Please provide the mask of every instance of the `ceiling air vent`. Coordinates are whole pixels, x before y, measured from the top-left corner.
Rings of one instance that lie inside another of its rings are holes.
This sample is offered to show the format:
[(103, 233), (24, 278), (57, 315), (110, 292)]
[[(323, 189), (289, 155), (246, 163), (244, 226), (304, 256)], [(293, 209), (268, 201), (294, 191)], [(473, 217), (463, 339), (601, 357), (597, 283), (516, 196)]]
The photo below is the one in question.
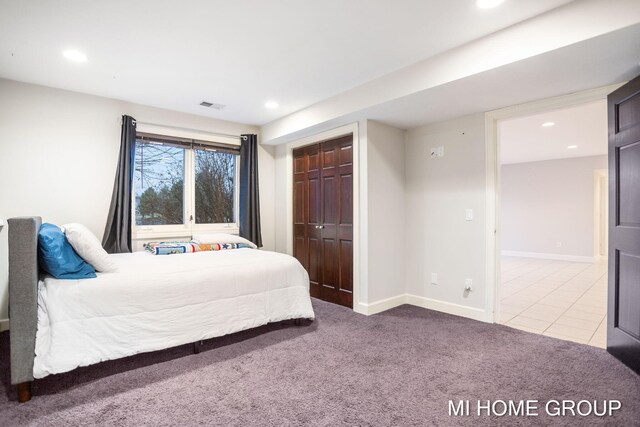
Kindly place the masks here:
[(211, 108), (215, 109), (220, 110), (226, 107), (226, 105), (213, 103), (204, 101), (203, 101), (199, 104), (204, 107)]

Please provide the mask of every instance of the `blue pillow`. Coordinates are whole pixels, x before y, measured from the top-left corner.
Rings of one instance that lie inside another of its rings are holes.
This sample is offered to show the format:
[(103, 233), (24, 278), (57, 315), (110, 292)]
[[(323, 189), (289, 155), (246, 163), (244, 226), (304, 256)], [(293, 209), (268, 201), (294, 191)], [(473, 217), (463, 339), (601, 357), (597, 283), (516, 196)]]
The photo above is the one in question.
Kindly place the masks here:
[(62, 230), (58, 226), (51, 224), (45, 223), (40, 226), (38, 237), (38, 257), (41, 268), (52, 276), (58, 279), (72, 279), (93, 278), (97, 277), (94, 268), (80, 257), (74, 250), (66, 238)]

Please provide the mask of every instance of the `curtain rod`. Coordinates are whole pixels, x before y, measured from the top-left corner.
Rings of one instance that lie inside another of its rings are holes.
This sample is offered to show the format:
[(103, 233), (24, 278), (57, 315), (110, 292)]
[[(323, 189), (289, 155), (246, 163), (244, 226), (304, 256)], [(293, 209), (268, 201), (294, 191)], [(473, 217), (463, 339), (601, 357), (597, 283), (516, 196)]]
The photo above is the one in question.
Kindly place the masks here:
[(230, 134), (218, 133), (208, 131), (193, 129), (182, 127), (146, 122), (144, 122), (135, 120), (134, 122), (137, 124), (147, 125), (168, 128), (185, 131), (191, 132), (195, 132), (208, 134), (216, 136), (239, 139), (240, 140), (246, 140), (246, 136), (234, 135)]

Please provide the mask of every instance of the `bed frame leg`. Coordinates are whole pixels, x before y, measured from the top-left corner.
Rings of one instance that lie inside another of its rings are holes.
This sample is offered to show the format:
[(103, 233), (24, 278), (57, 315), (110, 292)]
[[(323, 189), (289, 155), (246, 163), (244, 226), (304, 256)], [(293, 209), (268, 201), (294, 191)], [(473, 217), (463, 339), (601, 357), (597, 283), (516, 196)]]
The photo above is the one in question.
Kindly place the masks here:
[(29, 401), (31, 398), (31, 382), (23, 382), (25, 383), (21, 383), (17, 384), (18, 402), (23, 403)]
[(297, 326), (302, 326), (303, 322), (302, 323), (302, 319), (296, 318), (298, 319), (294, 319), (294, 325)]
[(201, 341), (194, 342), (193, 345), (193, 353), (195, 354), (199, 354), (200, 352), (200, 348), (203, 344), (203, 340), (199, 340)]

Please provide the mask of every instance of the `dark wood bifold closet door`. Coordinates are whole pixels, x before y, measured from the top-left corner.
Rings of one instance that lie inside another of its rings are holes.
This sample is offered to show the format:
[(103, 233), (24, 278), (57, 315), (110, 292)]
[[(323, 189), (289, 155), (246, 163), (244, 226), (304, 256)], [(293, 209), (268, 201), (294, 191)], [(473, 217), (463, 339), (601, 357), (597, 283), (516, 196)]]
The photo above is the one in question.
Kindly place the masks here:
[(350, 307), (353, 303), (353, 157), (352, 136), (350, 135), (297, 149), (293, 153), (293, 202), (294, 254), (309, 273), (311, 295), (327, 301)]

